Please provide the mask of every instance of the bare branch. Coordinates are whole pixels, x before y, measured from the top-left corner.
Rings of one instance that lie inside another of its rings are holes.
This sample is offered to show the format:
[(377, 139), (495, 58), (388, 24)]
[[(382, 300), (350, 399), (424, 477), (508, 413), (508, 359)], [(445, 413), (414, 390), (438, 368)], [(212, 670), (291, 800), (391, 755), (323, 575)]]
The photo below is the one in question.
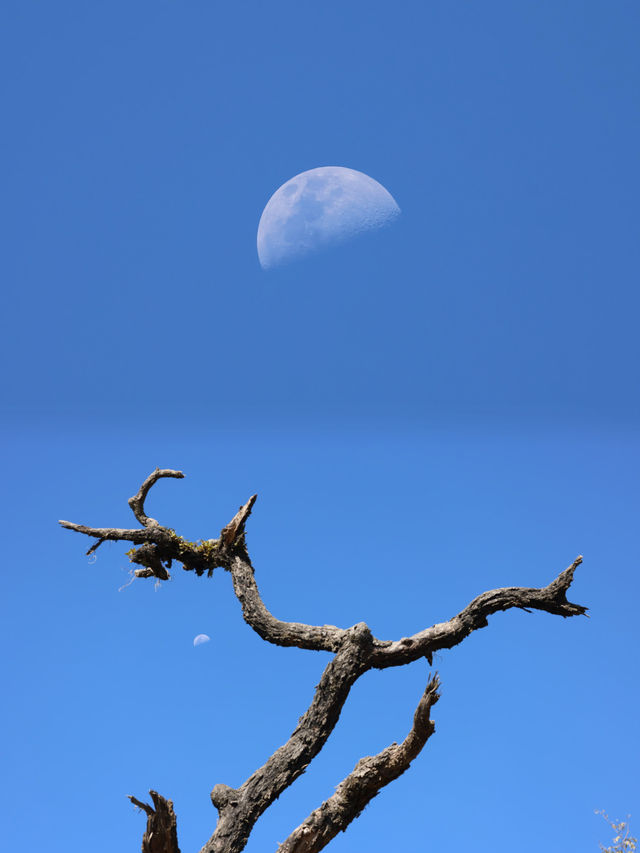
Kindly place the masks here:
[(545, 590), (555, 602), (558, 608), (556, 611), (552, 609), (548, 611), (560, 615), (564, 617), (576, 615), (585, 615), (588, 608), (569, 603), (566, 598), (566, 594), (573, 581), (574, 575), (577, 568), (583, 561), (583, 557), (580, 554), (569, 567), (559, 574), (557, 578), (548, 585)]
[(159, 523), (154, 519), (147, 517), (144, 511), (144, 505), (148, 492), (158, 479), (165, 478), (176, 478), (180, 479), (184, 478), (184, 473), (170, 469), (162, 469), (156, 468), (154, 472), (148, 476), (142, 484), (137, 494), (128, 499), (128, 503), (132, 510), (137, 520), (144, 526), (156, 525)]
[[(127, 553), (137, 566), (134, 576), (168, 579), (173, 559), (200, 576), (219, 567), (231, 572), (234, 592), (239, 601), (245, 621), (264, 639), (274, 644), (334, 653), (316, 689), (312, 702), (287, 742), (237, 789), (217, 783), (210, 797), (219, 814), (216, 829), (200, 853), (241, 853), (258, 818), (288, 786), (294, 782), (323, 747), (336, 724), (352, 685), (368, 669), (402, 665), (424, 657), (431, 662), (433, 652), (457, 645), (472, 632), (487, 625), (488, 616), (506, 609), (539, 610), (565, 617), (586, 614), (586, 607), (569, 602), (566, 597), (581, 556), (544, 588), (503, 588), (482, 593), (453, 618), (398, 641), (375, 640), (364, 622), (345, 630), (332, 625), (316, 626), (277, 620), (262, 601), (245, 541), (245, 528), (257, 497), (253, 494), (222, 530), (218, 538), (190, 542), (146, 515), (143, 505), (151, 487), (162, 477), (183, 478), (182, 472), (157, 468), (128, 502), (142, 529), (94, 528), (61, 520), (61, 526), (96, 539), (87, 553), (91, 554), (105, 541), (130, 541), (136, 546)], [(413, 727), (401, 745), (393, 744), (375, 756), (361, 759), (352, 773), (336, 788), (336, 793), (299, 826), (281, 847), (279, 853), (316, 853), (355, 818), (380, 789), (404, 772), (434, 731), (429, 712), (438, 698), (438, 678), (432, 677), (415, 713)], [(147, 827), (143, 841), (143, 853), (179, 853), (173, 804), (151, 790), (153, 807), (130, 796), (130, 800), (147, 814)]]
[(263, 639), (276, 645), (289, 646), (313, 650), (338, 651), (348, 631), (332, 625), (314, 626), (301, 623), (279, 621), (271, 614), (262, 600), (255, 579), (253, 568), (246, 553), (236, 555), (232, 562), (230, 570), (232, 575), (234, 591), (242, 607), (244, 619)]
[(346, 630), (331, 625), (315, 626), (280, 621), (272, 615), (262, 601), (245, 544), (245, 527), (257, 498), (254, 494), (238, 511), (229, 523), (223, 527), (218, 538), (198, 543), (189, 542), (144, 514), (144, 500), (151, 486), (163, 476), (181, 478), (183, 473), (166, 469), (156, 469), (143, 483), (138, 494), (128, 501), (139, 521), (146, 525), (141, 529), (95, 528), (60, 520), (61, 526), (98, 539), (86, 553), (90, 554), (105, 541), (130, 541), (140, 546), (134, 553), (130, 553), (130, 559), (141, 567), (134, 571), (135, 577), (167, 580), (170, 576), (168, 569), (173, 560), (180, 562), (186, 570), (194, 570), (199, 577), (206, 572), (209, 576), (216, 567), (223, 567), (232, 573), (234, 591), (241, 604), (245, 621), (264, 639), (277, 645), (335, 652), (339, 649), (346, 635)]
[(317, 687), (312, 702), (289, 739), (237, 790), (218, 784), (211, 793), (212, 802), (219, 812), (219, 820), (215, 832), (199, 853), (239, 853), (245, 846), (252, 828), (260, 816), (304, 771), (310, 762), (321, 750), (337, 722), (352, 685), (368, 669), (372, 643), (371, 633), (363, 622), (346, 631), (343, 646), (327, 666)]
[(86, 554), (92, 553), (103, 542), (108, 540), (113, 541), (130, 541), (136, 543), (143, 543), (149, 540), (148, 530), (140, 529), (98, 528), (94, 528), (83, 525), (77, 524), (60, 519), (59, 523), (63, 528), (72, 530), (98, 539), (99, 541), (92, 546)]
[(172, 801), (166, 799), (153, 790), (149, 790), (153, 803), (153, 807), (137, 799), (132, 795), (128, 795), (131, 802), (147, 814), (147, 824), (142, 843), (142, 853), (180, 853), (177, 836), (177, 822)]
[(413, 726), (404, 741), (399, 745), (394, 743), (376, 755), (362, 758), (351, 773), (338, 786), (334, 795), (327, 800), (306, 819), (278, 848), (277, 853), (318, 853), (341, 831), (345, 831), (349, 824), (358, 817), (366, 806), (384, 787), (404, 773), (422, 749), (435, 730), (435, 726), (430, 717), (431, 708), (439, 700), (437, 672), (430, 680), (414, 714)]
[(424, 657), (430, 660), (433, 653), (438, 650), (452, 647), (458, 644), (474, 631), (487, 626), (487, 617), (496, 612), (513, 608), (539, 610), (566, 617), (585, 614), (588, 608), (567, 601), (566, 593), (573, 579), (575, 570), (581, 563), (583, 558), (579, 555), (574, 562), (546, 587), (540, 589), (515, 587), (498, 589), (486, 592), (477, 597), (458, 614), (446, 622), (437, 624), (410, 637), (395, 641), (376, 641), (372, 665), (377, 668), (402, 665)]

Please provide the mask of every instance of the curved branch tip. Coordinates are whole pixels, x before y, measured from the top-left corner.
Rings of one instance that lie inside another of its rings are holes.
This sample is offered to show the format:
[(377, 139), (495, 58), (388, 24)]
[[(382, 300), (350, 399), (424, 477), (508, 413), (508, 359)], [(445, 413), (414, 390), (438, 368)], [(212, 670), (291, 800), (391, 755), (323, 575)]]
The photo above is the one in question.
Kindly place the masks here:
[(171, 469), (164, 469), (156, 468), (144, 481), (136, 495), (129, 498), (128, 503), (138, 521), (144, 526), (149, 526), (159, 524), (155, 520), (147, 517), (144, 511), (144, 503), (148, 493), (152, 486), (161, 478), (173, 478), (180, 479), (184, 478), (183, 472)]

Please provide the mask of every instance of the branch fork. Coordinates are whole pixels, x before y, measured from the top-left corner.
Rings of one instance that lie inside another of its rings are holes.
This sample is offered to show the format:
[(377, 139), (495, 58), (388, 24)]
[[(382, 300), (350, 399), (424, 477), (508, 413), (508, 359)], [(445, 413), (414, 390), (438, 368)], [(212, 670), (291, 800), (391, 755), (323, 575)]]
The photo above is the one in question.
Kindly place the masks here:
[(244, 541), (245, 525), (258, 495), (254, 495), (241, 507), (231, 521), (222, 530), (218, 539), (211, 539), (197, 543), (189, 542), (176, 534), (173, 529), (162, 526), (157, 520), (146, 515), (144, 504), (151, 487), (162, 478), (182, 479), (185, 475), (179, 471), (157, 468), (145, 480), (136, 494), (127, 501), (141, 528), (132, 529), (114, 528), (95, 528), (62, 520), (58, 523), (63, 527), (93, 537), (97, 540), (87, 551), (88, 555), (93, 554), (104, 541), (131, 541), (135, 546), (128, 552), (131, 562), (142, 566), (134, 571), (134, 576), (138, 578), (154, 577), (160, 580), (168, 580), (170, 576), (169, 570), (174, 560), (181, 562), (185, 570), (193, 570), (199, 576), (206, 572), (210, 576), (216, 567), (228, 568), (237, 550), (246, 552)]
[[(354, 682), (368, 670), (404, 665), (425, 657), (431, 665), (434, 652), (454, 647), (476, 630), (488, 626), (488, 616), (510, 608), (545, 611), (565, 618), (585, 614), (588, 608), (568, 601), (567, 593), (583, 557), (579, 556), (545, 588), (510, 587), (484, 592), (446, 622), (437, 623), (409, 637), (383, 641), (373, 636), (364, 622), (346, 629), (331, 625), (317, 626), (279, 620), (271, 614), (262, 600), (246, 546), (245, 528), (257, 498), (254, 494), (221, 530), (218, 538), (193, 543), (181, 537), (145, 513), (145, 502), (152, 486), (162, 478), (183, 479), (183, 472), (156, 468), (128, 502), (140, 528), (95, 528), (61, 520), (62, 527), (96, 539), (87, 553), (92, 554), (104, 541), (124, 541), (133, 543), (129, 559), (140, 566), (133, 575), (167, 580), (173, 560), (200, 577), (220, 567), (229, 572), (246, 623), (265, 640), (273, 644), (333, 653), (316, 689), (312, 702), (287, 741), (237, 789), (220, 783), (213, 788), (210, 798), (219, 815), (215, 830), (199, 853), (238, 853), (243, 849), (258, 818), (303, 771), (323, 747), (334, 728)], [(439, 697), (439, 677), (432, 675), (417, 706), (410, 732), (400, 744), (393, 743), (377, 755), (362, 758), (333, 794), (296, 829), (278, 849), (278, 853), (316, 853), (360, 814), (366, 805), (386, 785), (405, 772), (436, 729), (429, 714)], [(142, 846), (143, 853), (179, 853), (173, 803), (151, 790), (152, 806), (130, 796), (130, 801), (148, 815)]]

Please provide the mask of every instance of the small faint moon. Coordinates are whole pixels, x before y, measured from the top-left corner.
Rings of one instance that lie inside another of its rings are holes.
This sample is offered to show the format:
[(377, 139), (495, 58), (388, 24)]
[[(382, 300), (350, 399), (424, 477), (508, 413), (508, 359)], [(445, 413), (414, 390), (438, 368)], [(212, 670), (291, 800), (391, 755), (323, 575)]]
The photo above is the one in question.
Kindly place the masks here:
[(199, 634), (194, 638), (193, 643), (194, 647), (204, 644), (210, 641), (210, 637), (205, 634)]
[(344, 242), (361, 233), (385, 226), (399, 215), (400, 209), (391, 194), (379, 183), (364, 173), (346, 167), (326, 166), (312, 169), (297, 175), (286, 182), (272, 195), (263, 211), (258, 228), (257, 245), (260, 264), (265, 269), (290, 261), (329, 246)]

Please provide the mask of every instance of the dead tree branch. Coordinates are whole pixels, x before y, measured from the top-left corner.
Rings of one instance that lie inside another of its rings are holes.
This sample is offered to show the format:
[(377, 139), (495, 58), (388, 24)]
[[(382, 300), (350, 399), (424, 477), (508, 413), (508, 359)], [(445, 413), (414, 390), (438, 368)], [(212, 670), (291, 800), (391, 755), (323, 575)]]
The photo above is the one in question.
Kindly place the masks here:
[(277, 853), (318, 853), (341, 831), (345, 831), (349, 824), (360, 815), (366, 806), (379, 792), (382, 788), (402, 775), (417, 756), (436, 729), (430, 718), (430, 711), (439, 698), (438, 690), (439, 680), (436, 672), (431, 678), (415, 712), (412, 729), (401, 744), (394, 743), (376, 755), (362, 758), (351, 773), (338, 786), (334, 795), (327, 800), (306, 819), (278, 848)]
[(373, 637), (365, 624), (361, 623), (346, 631), (343, 646), (327, 666), (317, 687), (311, 704), (287, 742), (282, 746), (239, 788), (234, 790), (224, 786), (216, 786), (211, 793), (211, 800), (219, 812), (219, 820), (215, 832), (199, 853), (231, 853), (243, 849), (258, 818), (305, 769), (322, 748), (338, 721), (342, 708), (355, 681), (368, 669)]
[(372, 666), (381, 669), (391, 666), (403, 665), (424, 657), (430, 661), (434, 651), (451, 648), (458, 644), (473, 632), (488, 625), (487, 617), (499, 611), (513, 608), (539, 610), (565, 617), (586, 614), (587, 608), (567, 601), (566, 593), (573, 579), (575, 570), (582, 562), (582, 556), (578, 556), (571, 565), (545, 588), (521, 588), (515, 587), (492, 590), (478, 596), (458, 614), (446, 622), (436, 624), (410, 637), (391, 642), (377, 642)]
[(147, 814), (147, 824), (142, 843), (142, 853), (180, 853), (177, 837), (177, 822), (172, 801), (166, 799), (153, 790), (149, 791), (153, 803), (153, 807), (137, 799), (132, 795), (128, 795), (131, 802)]
[[(305, 770), (334, 729), (353, 683), (368, 670), (403, 665), (425, 657), (431, 664), (434, 651), (455, 646), (476, 630), (488, 625), (488, 616), (505, 609), (539, 610), (566, 617), (584, 614), (588, 608), (569, 602), (566, 596), (581, 556), (544, 588), (501, 588), (480, 594), (459, 613), (412, 636), (393, 641), (375, 639), (364, 622), (347, 629), (329, 625), (317, 626), (280, 621), (269, 612), (261, 597), (246, 545), (245, 527), (257, 498), (254, 494), (222, 529), (218, 538), (191, 542), (146, 515), (144, 503), (152, 486), (161, 478), (183, 478), (182, 472), (157, 468), (128, 502), (141, 529), (95, 528), (61, 520), (61, 526), (96, 539), (88, 553), (92, 553), (104, 541), (128, 541), (135, 546), (127, 553), (137, 568), (134, 576), (167, 580), (173, 560), (199, 576), (210, 576), (217, 567), (229, 571), (245, 622), (265, 640), (273, 644), (334, 653), (322, 676), (309, 707), (288, 740), (237, 789), (217, 783), (210, 797), (219, 814), (215, 831), (200, 853), (241, 853), (258, 818)], [(365, 757), (338, 787), (335, 794), (310, 815), (281, 846), (278, 853), (316, 853), (355, 818), (380, 789), (404, 772), (435, 729), (429, 714), (438, 697), (438, 678), (432, 677), (416, 711), (411, 732), (400, 745), (393, 744), (374, 757)], [(172, 803), (151, 790), (153, 808), (130, 796), (131, 801), (147, 813), (147, 828), (143, 841), (143, 853), (178, 853), (176, 823)]]
[(157, 521), (146, 516), (144, 510), (144, 503), (148, 493), (152, 486), (161, 478), (174, 478), (181, 479), (185, 477), (182, 472), (169, 469), (162, 469), (156, 468), (146, 479), (142, 484), (137, 494), (128, 499), (128, 503), (132, 510), (137, 520), (144, 526), (157, 525)]
[(335, 652), (340, 648), (346, 634), (345, 630), (332, 625), (314, 626), (301, 623), (283, 622), (273, 616), (262, 601), (255, 578), (254, 570), (246, 552), (236, 555), (230, 566), (234, 591), (241, 605), (244, 619), (263, 639), (273, 644), (283, 646), (293, 646), (303, 649)]

